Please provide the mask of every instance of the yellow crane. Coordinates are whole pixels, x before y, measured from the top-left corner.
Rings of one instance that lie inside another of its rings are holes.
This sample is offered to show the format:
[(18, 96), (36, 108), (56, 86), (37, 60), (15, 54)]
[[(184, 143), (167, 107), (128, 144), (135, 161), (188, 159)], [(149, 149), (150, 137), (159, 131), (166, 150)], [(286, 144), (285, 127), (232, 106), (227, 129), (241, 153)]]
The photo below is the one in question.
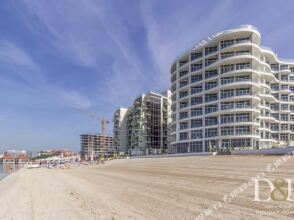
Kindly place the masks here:
[[(108, 120), (104, 117), (97, 116), (96, 114), (87, 112), (83, 110), (78, 108), (73, 108), (83, 114), (87, 115), (96, 120), (100, 123), (101, 133), (101, 141), (102, 155), (99, 155), (104, 159), (106, 151), (106, 142), (105, 144), (106, 136), (106, 131), (107, 127), (110, 122), (109, 120)], [(93, 158), (93, 150), (92, 153), (91, 158)]]

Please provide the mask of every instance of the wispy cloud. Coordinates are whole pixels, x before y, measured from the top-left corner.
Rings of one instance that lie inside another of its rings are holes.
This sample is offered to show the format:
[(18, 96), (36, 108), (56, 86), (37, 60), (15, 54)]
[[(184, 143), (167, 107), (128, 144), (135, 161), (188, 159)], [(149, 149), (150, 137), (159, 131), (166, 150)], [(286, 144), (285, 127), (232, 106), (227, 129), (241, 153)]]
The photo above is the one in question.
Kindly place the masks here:
[(8, 65), (15, 65), (19, 66), (24, 67), (36, 68), (37, 67), (36, 63), (33, 62), (31, 56), (23, 50), (15, 45), (9, 41), (1, 41), (0, 44), (0, 61), (7, 64)]
[(91, 107), (92, 107), (92, 102), (87, 98), (76, 91), (65, 91), (61, 90), (56, 92), (59, 97), (66, 103), (67, 103), (71, 106), (70, 107), (82, 109), (87, 109)]
[(27, 84), (21, 86), (26, 86), (27, 88), (45, 96), (58, 103), (68, 107), (90, 108), (92, 104), (89, 99), (78, 92), (73, 90), (69, 90), (62, 88), (58, 88), (57, 86), (49, 84), (46, 80), (45, 74), (43, 72), (45, 71), (32, 57), (27, 51), (13, 43), (9, 41), (0, 41), (0, 63), (5, 64), (6, 68), (12, 69), (14, 71), (2, 75), (2, 83), (8, 83), (11, 87), (15, 83), (15, 87), (20, 89), (18, 82), (11, 81), (4, 77), (4, 75), (10, 75), (15, 74), (23, 79)]

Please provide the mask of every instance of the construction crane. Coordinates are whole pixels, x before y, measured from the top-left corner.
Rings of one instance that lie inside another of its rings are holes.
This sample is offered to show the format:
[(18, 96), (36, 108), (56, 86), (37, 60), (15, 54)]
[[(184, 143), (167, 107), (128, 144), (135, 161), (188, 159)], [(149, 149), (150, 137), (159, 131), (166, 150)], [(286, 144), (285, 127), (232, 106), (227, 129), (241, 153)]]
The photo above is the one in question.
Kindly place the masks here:
[[(104, 117), (97, 116), (96, 114), (87, 112), (83, 110), (78, 108), (73, 108), (83, 114), (87, 115), (96, 120), (100, 123), (101, 133), (101, 142), (102, 156), (103, 160), (106, 155), (105, 154), (107, 148), (106, 147), (106, 142), (105, 144), (106, 138), (106, 131), (107, 127), (110, 122), (109, 120), (108, 120)], [(92, 150), (91, 155), (91, 159), (92, 161), (94, 157), (93, 153), (94, 154)]]

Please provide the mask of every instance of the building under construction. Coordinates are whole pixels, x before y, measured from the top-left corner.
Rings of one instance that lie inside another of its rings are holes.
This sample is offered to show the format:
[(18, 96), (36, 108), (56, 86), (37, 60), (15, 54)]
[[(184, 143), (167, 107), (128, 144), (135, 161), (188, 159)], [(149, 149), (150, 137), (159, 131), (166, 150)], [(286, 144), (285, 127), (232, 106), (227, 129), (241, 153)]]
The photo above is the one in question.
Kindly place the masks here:
[[(171, 98), (171, 93), (169, 90), (161, 94), (150, 92), (142, 95), (136, 98), (132, 106), (127, 110), (125, 114), (118, 114), (119, 110), (114, 114), (114, 140), (120, 140), (124, 139), (127, 140), (127, 149), (125, 146), (121, 146), (123, 142), (120, 141), (116, 142), (119, 150), (132, 155), (156, 154), (166, 152), (169, 142), (169, 130), (168, 126), (171, 121), (171, 112), (170, 108)], [(124, 132), (124, 136), (122, 139), (121, 133), (126, 127), (128, 132)], [(119, 123), (119, 121), (123, 121), (126, 123)], [(119, 133), (121, 137), (118, 137)]]
[(81, 152), (83, 159), (91, 161), (96, 160), (102, 157), (108, 157), (113, 156), (116, 152), (116, 148), (114, 144), (113, 138), (109, 136), (106, 136), (98, 134), (82, 134), (81, 136), (80, 134), (81, 144)]

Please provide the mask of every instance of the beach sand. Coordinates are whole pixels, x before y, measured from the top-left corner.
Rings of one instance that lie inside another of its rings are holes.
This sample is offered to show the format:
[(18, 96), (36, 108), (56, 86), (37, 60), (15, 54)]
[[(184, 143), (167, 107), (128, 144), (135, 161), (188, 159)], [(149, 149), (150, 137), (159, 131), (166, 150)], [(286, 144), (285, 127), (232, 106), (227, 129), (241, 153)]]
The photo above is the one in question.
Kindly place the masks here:
[[(261, 172), (266, 170), (267, 164), (274, 162), (280, 157), (244, 156), (219, 156), (215, 157), (191, 157), (144, 159), (118, 160), (108, 162), (101, 166), (89, 166), (77, 167), (65, 170), (59, 169), (22, 169), (0, 181), (0, 219), (15, 220), (50, 220), (54, 219), (63, 220), (87, 219), (91, 220), (108, 219), (195, 219), (200, 212), (211, 207), (219, 201), (221, 202), (224, 195), (231, 192), (247, 181)], [(255, 188), (251, 186), (230, 203), (212, 213), (207, 219), (293, 219), (293, 215), (286, 212), (294, 212), (294, 202), (253, 202)], [(294, 157), (273, 173), (267, 174), (268, 178), (273, 180), (277, 178), (294, 178)], [(281, 209), (281, 215), (262, 216), (257, 211), (274, 210), (278, 205)], [(264, 187), (260, 190), (261, 196), (268, 196), (268, 189)]]

